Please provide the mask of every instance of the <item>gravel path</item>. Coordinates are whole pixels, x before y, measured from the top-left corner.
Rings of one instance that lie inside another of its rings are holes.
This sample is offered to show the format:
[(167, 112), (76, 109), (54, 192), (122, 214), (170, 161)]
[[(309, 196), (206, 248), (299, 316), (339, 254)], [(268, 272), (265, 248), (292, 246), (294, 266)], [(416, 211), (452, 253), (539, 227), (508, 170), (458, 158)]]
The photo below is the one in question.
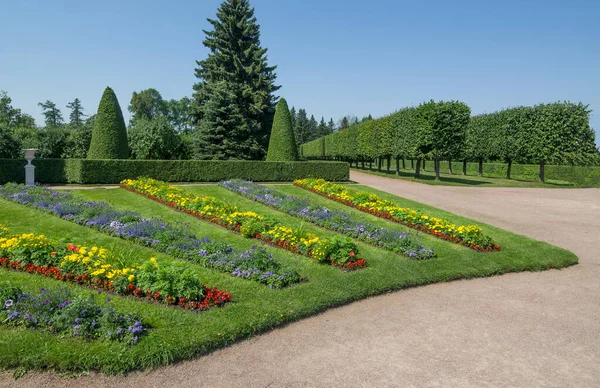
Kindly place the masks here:
[(515, 386), (589, 387), (600, 386), (600, 258), (597, 247), (600, 243), (600, 189), (551, 189), (483, 188), (432, 186), (375, 176), (352, 171), (350, 179), (387, 192), (422, 202), (566, 248), (579, 256), (581, 264), (564, 270), (514, 274), (434, 285), (406, 290), (365, 300), (306, 319), (200, 358), (150, 372), (134, 373), (126, 377), (110, 377), (94, 375), (66, 381), (53, 374), (31, 373), (15, 382), (8, 375), (0, 376), (0, 386), (49, 386), (200, 387), (355, 387), (448, 386), (452, 387)]

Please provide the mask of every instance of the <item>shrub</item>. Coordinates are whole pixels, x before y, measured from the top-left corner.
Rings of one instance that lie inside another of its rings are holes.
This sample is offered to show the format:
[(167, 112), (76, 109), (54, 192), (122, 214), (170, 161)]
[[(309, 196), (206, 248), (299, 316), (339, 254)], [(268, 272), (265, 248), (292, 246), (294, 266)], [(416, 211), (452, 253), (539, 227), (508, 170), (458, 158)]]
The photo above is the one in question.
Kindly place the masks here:
[(89, 151), (87, 155), (88, 159), (126, 159), (129, 155), (126, 127), (120, 106), (114, 91), (108, 86), (104, 92), (100, 102), (96, 118)]
[[(308, 177), (321, 178), (331, 181), (346, 181), (349, 177), (349, 164), (344, 162), (272, 162), (250, 161), (212, 161), (189, 160), (184, 161), (132, 160), (37, 159), (32, 162), (36, 167), (36, 182), (45, 183), (117, 184), (124, 179), (145, 176), (171, 182), (215, 182), (235, 178), (239, 178), (261, 182), (274, 181), (287, 182)], [(13, 182), (24, 183), (24, 168), (26, 160), (0, 159), (0, 183)]]
[(298, 152), (296, 147), (290, 114), (286, 100), (281, 98), (277, 106), (274, 118), (267, 156), (267, 161), (298, 161)]

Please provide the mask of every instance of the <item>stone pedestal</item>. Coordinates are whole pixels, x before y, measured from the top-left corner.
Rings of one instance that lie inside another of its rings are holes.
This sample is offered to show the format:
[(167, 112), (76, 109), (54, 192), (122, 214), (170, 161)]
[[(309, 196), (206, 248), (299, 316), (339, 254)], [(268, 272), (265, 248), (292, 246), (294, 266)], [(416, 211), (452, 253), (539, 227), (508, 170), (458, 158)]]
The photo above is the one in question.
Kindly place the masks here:
[(28, 163), (25, 167), (25, 184), (28, 186), (33, 186), (35, 183), (35, 166), (30, 163), (32, 162), (28, 161)]
[(35, 183), (35, 166), (31, 164), (31, 162), (35, 157), (35, 152), (39, 149), (24, 149), (25, 157), (25, 158), (28, 162), (26, 166), (25, 167), (25, 184), (28, 186), (33, 186)]

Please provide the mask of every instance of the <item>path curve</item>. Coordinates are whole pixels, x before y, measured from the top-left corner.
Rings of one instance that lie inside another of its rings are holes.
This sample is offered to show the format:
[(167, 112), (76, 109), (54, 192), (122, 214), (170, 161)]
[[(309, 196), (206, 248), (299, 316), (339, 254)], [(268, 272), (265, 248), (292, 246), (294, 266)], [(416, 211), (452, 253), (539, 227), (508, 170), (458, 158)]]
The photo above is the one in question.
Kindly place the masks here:
[(200, 358), (150, 372), (138, 372), (125, 377), (109, 377), (96, 374), (66, 381), (51, 373), (32, 373), (14, 382), (6, 373), (0, 380), (0, 386), (17, 386), (201, 387), (350, 387), (453, 386), (458, 387), (507, 386), (600, 387), (600, 259), (597, 246), (600, 242), (600, 189), (552, 189), (484, 188), (432, 186), (351, 171), (351, 179), (359, 183), (441, 208), (569, 249), (579, 256), (580, 264), (561, 271), (556, 270), (537, 273), (523, 273), (420, 287), (364, 300), (306, 319)]

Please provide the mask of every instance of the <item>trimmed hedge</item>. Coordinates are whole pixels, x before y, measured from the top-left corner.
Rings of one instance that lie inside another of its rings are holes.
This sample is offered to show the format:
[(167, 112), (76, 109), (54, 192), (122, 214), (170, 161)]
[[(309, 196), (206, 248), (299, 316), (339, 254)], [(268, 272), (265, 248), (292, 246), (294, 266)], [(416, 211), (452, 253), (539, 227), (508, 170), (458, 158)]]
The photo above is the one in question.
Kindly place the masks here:
[[(74, 159), (37, 159), (32, 162), (36, 167), (36, 182), (47, 183), (113, 184), (117, 184), (124, 179), (135, 179), (142, 176), (170, 182), (214, 182), (236, 178), (265, 182), (270, 181), (292, 181), (309, 177), (322, 178), (332, 181), (345, 181), (349, 179), (349, 165), (345, 162), (329, 162), (325, 161), (309, 162), (274, 162), (252, 161), (207, 161), (195, 160), (173, 161), (141, 160), (96, 160)], [(0, 183), (13, 182), (24, 183), (24, 168), (26, 160), (0, 159)]]
[(117, 98), (114, 92), (110, 87), (106, 87), (101, 99), (96, 117), (90, 145), (87, 155), (88, 159), (120, 159), (129, 157), (129, 151), (127, 133), (126, 127), (121, 109)]
[(266, 161), (298, 161), (298, 152), (294, 136), (289, 108), (285, 99), (281, 98), (277, 105), (271, 132)]

